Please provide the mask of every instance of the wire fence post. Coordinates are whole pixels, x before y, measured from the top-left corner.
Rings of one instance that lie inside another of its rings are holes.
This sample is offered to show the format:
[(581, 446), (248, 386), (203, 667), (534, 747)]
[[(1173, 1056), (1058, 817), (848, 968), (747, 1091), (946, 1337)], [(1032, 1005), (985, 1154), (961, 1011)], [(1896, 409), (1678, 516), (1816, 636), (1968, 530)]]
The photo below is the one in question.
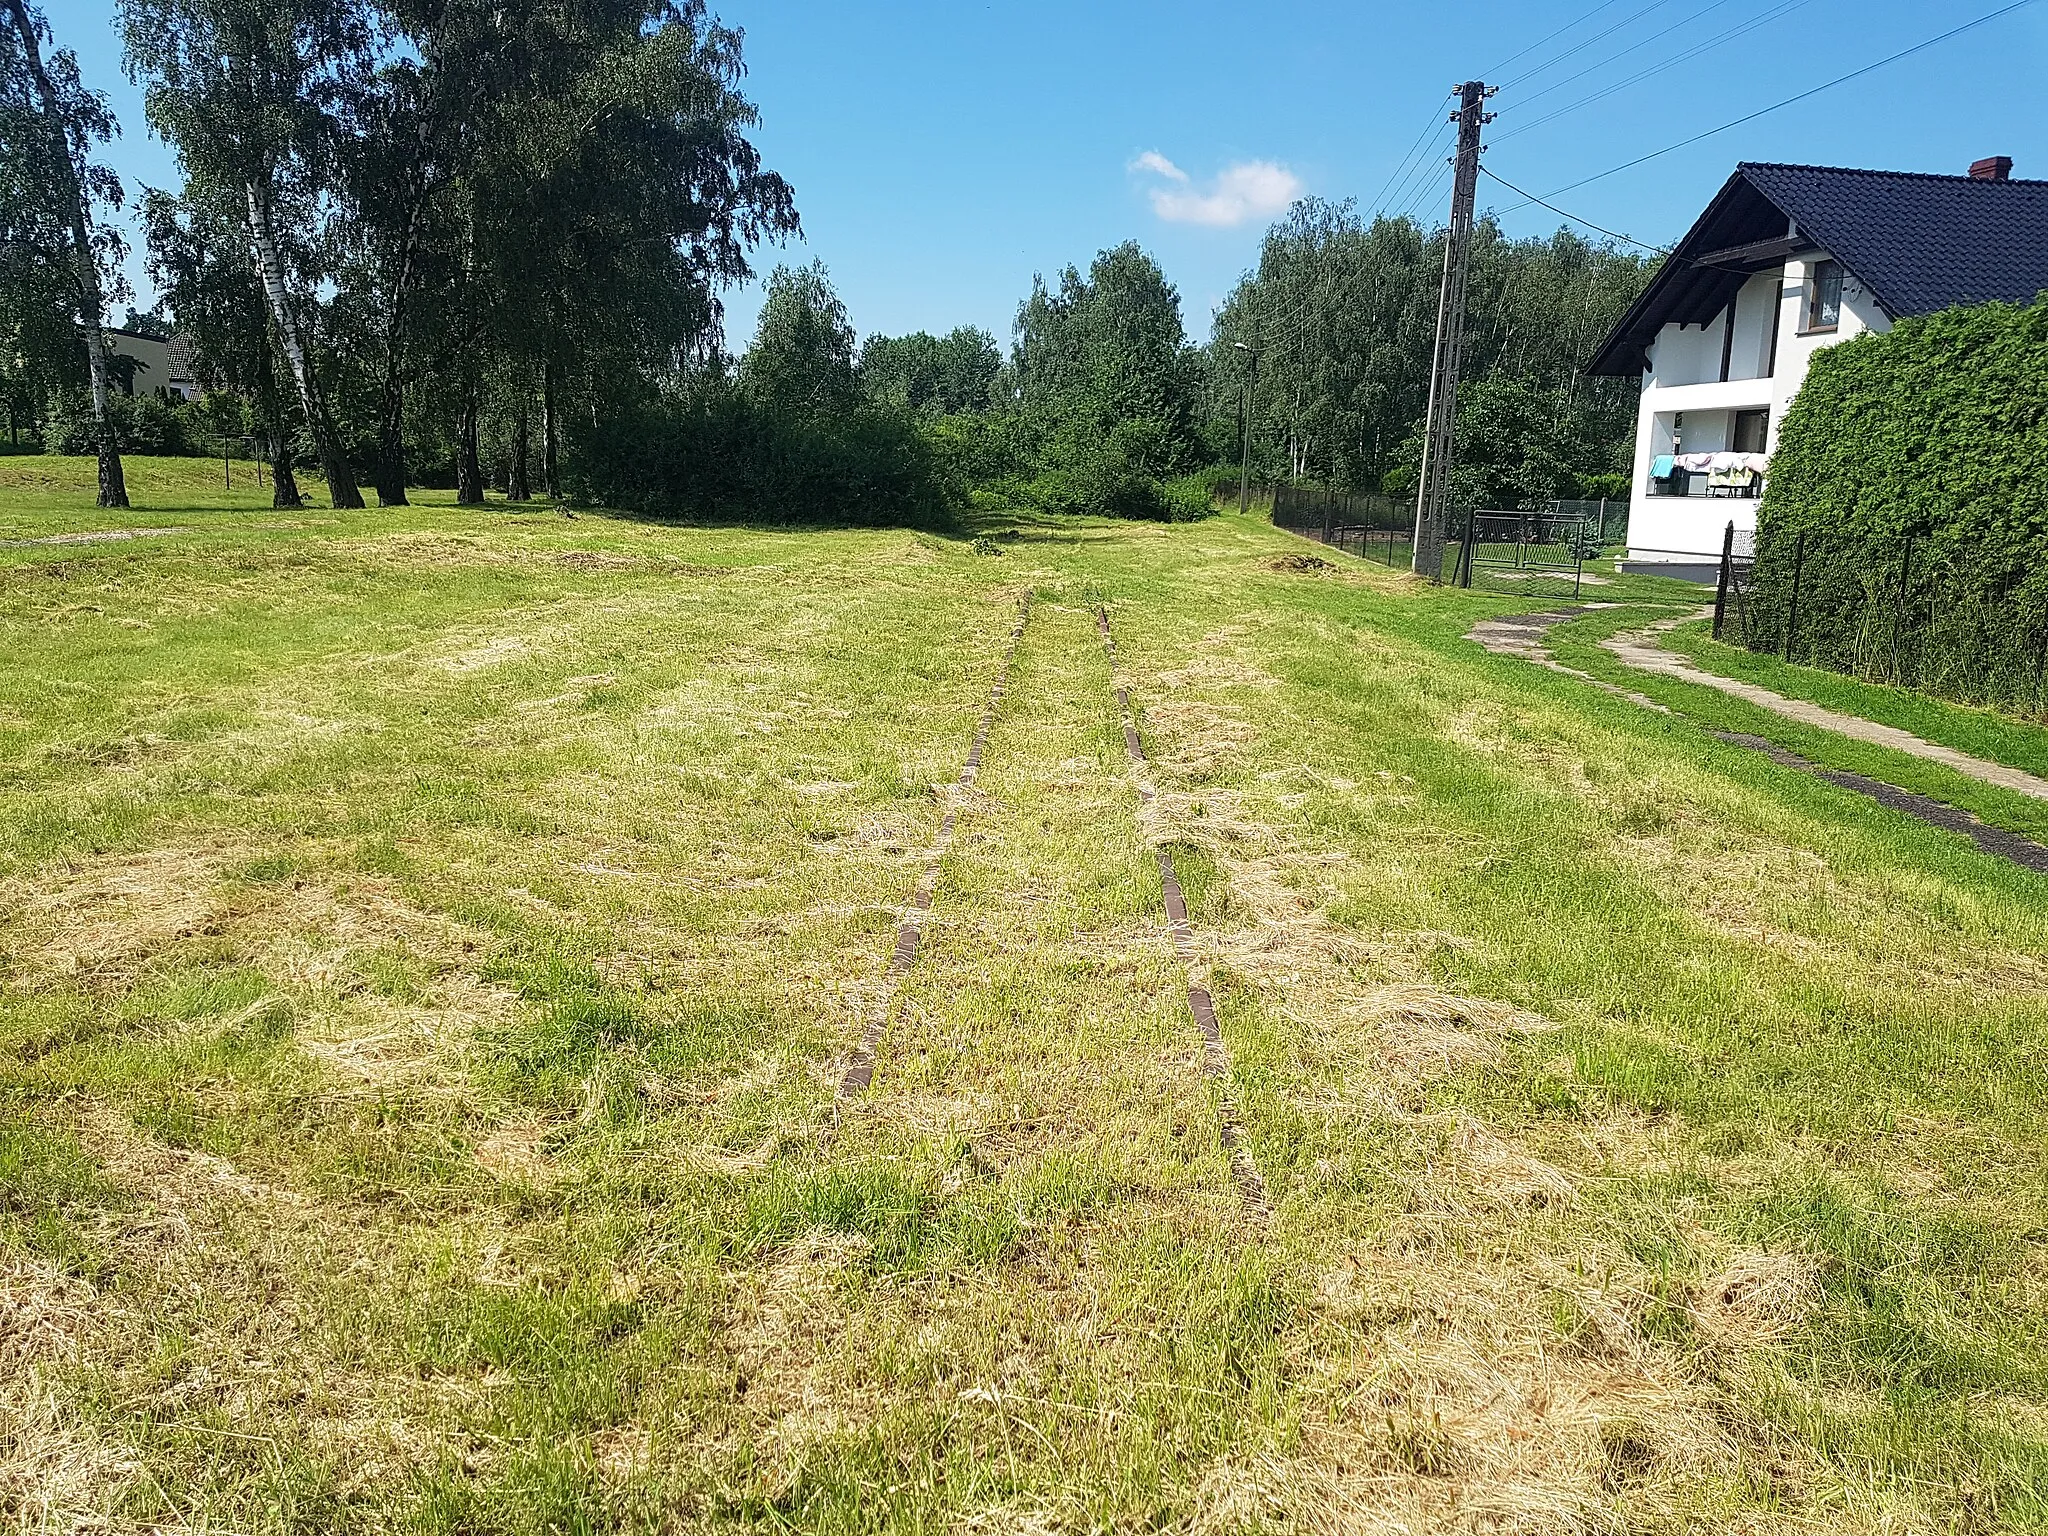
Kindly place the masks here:
[(1795, 539), (1794, 563), (1782, 649), (1784, 660), (1793, 661), (1797, 635), (1799, 607), (1807, 531), (1801, 529)]
[(1726, 526), (1718, 573), (1711, 632), (1715, 640), (1722, 639), (1732, 570), (1735, 527), (1732, 518)]
[(1906, 615), (1913, 543), (1913, 535), (1907, 534), (1902, 549), (1898, 589), (1892, 623), (1892, 682), (1903, 683), (1904, 675), (1902, 657), (1902, 634)]
[(1476, 509), (1468, 509), (1463, 537), (1461, 541), (1456, 585), (1467, 590), (1472, 586), (1473, 572), (1473, 558), (1477, 519)]

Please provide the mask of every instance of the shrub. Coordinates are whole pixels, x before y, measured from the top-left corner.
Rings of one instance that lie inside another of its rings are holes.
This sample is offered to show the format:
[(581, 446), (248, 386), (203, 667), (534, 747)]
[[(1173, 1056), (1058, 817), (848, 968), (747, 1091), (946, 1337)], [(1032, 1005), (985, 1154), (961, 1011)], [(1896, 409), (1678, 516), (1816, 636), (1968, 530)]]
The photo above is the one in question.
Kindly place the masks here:
[[(131, 397), (117, 392), (109, 397), (109, 410), (119, 448), (126, 453), (157, 456), (202, 456), (213, 451), (207, 441), (208, 425), (195, 408), (181, 401), (174, 402), (154, 393)], [(53, 395), (46, 410), (42, 434), (45, 450), (51, 454), (88, 455), (95, 452), (90, 396), (83, 391), (65, 390)]]
[(940, 526), (949, 522), (962, 493), (941, 455), (906, 413), (856, 404), (842, 410), (804, 414), (761, 402), (720, 379), (699, 381), (688, 391), (617, 403), (570, 440), (565, 468), (566, 488), (579, 500), (652, 516), (829, 524)]
[[(2048, 296), (2030, 306), (1987, 304), (1907, 320), (1887, 334), (1867, 334), (1818, 354), (1784, 423), (1759, 521), (1750, 642), (1833, 668), (1984, 704), (2041, 708), (2048, 647)], [(1797, 633), (1791, 630), (1797, 571)]]
[(1165, 482), (1156, 471), (1161, 437), (1156, 423), (1139, 420), (1120, 424), (1105, 437), (1090, 438), (1071, 432), (1056, 437), (1041, 449), (1039, 473), (1018, 489), (1024, 499), (1050, 512), (1151, 521), (1186, 521), (1208, 516), (1214, 509), (1206, 481), (1199, 474)]

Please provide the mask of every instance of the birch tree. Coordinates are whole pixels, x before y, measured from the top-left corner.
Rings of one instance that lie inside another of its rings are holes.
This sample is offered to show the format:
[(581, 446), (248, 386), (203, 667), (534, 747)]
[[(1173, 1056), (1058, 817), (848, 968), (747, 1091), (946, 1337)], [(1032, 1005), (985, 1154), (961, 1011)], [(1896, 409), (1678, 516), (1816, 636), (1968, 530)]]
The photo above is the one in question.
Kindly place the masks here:
[(121, 186), (112, 173), (89, 162), (90, 146), (111, 137), (115, 126), (102, 101), (81, 86), (74, 55), (60, 49), (46, 63), (41, 47), (49, 35), (47, 24), (24, 0), (1, 0), (8, 25), (7, 47), (0, 49), (0, 71), (32, 92), (33, 107), (14, 113), (24, 133), (10, 145), (10, 169), (19, 173), (9, 223), (10, 244), (20, 244), (31, 261), (49, 260), (63, 272), (86, 354), (100, 507), (125, 508), (130, 504), (109, 401), (113, 387), (105, 328), (106, 279), (101, 266), (121, 254), (117, 235), (95, 223), (93, 203), (120, 204)]
[(337, 141), (350, 131), (373, 67), (371, 19), (354, 0), (121, 0), (129, 70), (144, 85), (151, 124), (176, 149), (189, 187), (233, 194), (245, 224), (251, 257), (291, 387), (299, 400), (336, 508), (364, 505), (330, 407), (320, 365), (320, 241), (331, 216)]

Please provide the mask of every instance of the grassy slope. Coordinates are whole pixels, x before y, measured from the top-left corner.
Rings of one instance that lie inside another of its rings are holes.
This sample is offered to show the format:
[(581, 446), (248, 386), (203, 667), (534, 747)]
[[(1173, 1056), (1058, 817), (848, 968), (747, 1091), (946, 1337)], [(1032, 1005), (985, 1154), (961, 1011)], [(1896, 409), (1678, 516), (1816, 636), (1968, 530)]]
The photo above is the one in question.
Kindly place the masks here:
[[(1790, 720), (1764, 708), (1705, 686), (1645, 673), (1628, 666), (1599, 645), (1600, 638), (1664, 617), (1669, 610), (1626, 608), (1592, 614), (1555, 627), (1548, 634), (1553, 656), (1594, 676), (1618, 682), (1683, 712), (1691, 720), (1772, 740), (1823, 766), (1859, 773), (1917, 791), (1968, 810), (1986, 821), (2048, 843), (2048, 807), (2031, 797), (1989, 785), (1937, 763)], [(2043, 768), (2039, 727), (1820, 673), (1745, 655), (1681, 629), (1674, 648), (1699, 659), (1704, 669), (1746, 678), (1789, 695), (1912, 730), (1926, 739), (2024, 768)]]
[[(1382, 573), (1273, 570), (1299, 544), (1235, 517), (1177, 529), (1032, 524), (1000, 559), (897, 532), (742, 533), (430, 506), (361, 514), (189, 511), (203, 532), (125, 544), (2, 551), (0, 858), (0, 1284), (18, 1322), (0, 1359), (0, 1509), (255, 1529), (509, 1530), (660, 1526), (916, 1530), (958, 1524), (1265, 1529), (1322, 1522), (1539, 1530), (2043, 1526), (2048, 1464), (2041, 1237), (2048, 1218), (2038, 1056), (2048, 1015), (2042, 882), (1861, 799), (1461, 639), (1501, 598), (1415, 591)], [(1108, 600), (1164, 794), (1150, 833), (1174, 841), (1276, 1218), (1249, 1231), (1220, 1152), (1088, 610)], [(1039, 594), (1007, 705), (867, 1099), (821, 1157), (815, 1136), (951, 780), (1022, 588)], [(68, 491), (23, 495), (0, 460), (0, 522), (47, 532), (100, 524)]]
[(1704, 624), (1680, 628), (1667, 638), (1667, 646), (1693, 658), (1708, 671), (1757, 683), (1781, 693), (1896, 726), (1929, 740), (2038, 774), (2048, 775), (2048, 725), (2006, 714), (1948, 702), (1928, 695), (1863, 681), (1823, 669), (1789, 664), (1775, 657), (1716, 642)]

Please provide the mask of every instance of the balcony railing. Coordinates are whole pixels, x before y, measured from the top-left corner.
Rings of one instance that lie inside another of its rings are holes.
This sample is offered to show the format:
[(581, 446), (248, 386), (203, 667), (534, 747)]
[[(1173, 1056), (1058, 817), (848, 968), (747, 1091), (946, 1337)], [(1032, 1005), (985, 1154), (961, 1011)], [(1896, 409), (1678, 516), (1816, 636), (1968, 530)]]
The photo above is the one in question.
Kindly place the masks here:
[(1724, 450), (1661, 457), (1653, 461), (1645, 493), (1652, 498), (1691, 498), (1754, 499), (1760, 497), (1769, 460), (1762, 453)]

